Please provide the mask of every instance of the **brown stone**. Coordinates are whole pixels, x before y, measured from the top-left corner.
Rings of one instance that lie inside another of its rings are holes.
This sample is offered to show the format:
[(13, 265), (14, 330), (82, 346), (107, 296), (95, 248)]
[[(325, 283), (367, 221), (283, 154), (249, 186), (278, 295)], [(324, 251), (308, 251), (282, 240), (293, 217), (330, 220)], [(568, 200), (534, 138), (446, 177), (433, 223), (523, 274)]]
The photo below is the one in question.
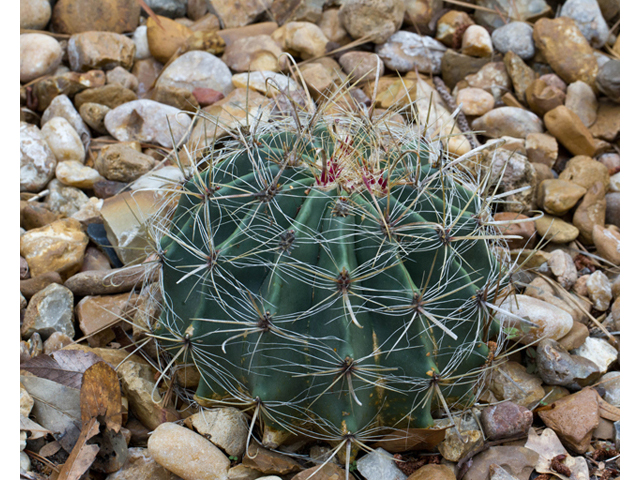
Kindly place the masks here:
[(111, 266), (108, 257), (98, 249), (92, 246), (88, 246), (86, 250), (82, 266), (80, 271), (82, 272), (86, 271), (101, 270), (111, 270)]
[(534, 43), (554, 71), (567, 83), (572, 83), (581, 79), (595, 90), (595, 78), (598, 72), (598, 64), (592, 48), (572, 19), (567, 17), (560, 17), (555, 19), (541, 18), (535, 22), (533, 32)]
[(209, 4), (215, 11), (221, 22), (223, 28), (227, 29), (245, 26), (250, 24), (261, 14), (272, 6), (274, 0), (248, 0), (241, 2), (231, 2), (223, 0), (209, 0)]
[(558, 343), (568, 351), (576, 349), (583, 345), (586, 339), (589, 335), (589, 329), (584, 324), (574, 320), (573, 325), (571, 329), (565, 336), (558, 340)]
[(594, 225), (592, 232), (593, 243), (595, 244), (598, 254), (615, 265), (620, 265), (620, 233), (614, 229), (617, 227), (605, 228), (600, 225)]
[(71, 69), (80, 72), (95, 69), (109, 70), (119, 66), (129, 71), (133, 64), (136, 49), (134, 41), (124, 35), (111, 32), (90, 31), (76, 34), (70, 38), (67, 50)]
[(490, 477), (491, 465), (498, 465), (502, 467), (518, 480), (528, 480), (538, 460), (539, 456), (535, 451), (521, 446), (514, 446), (496, 445), (474, 456), (472, 465), (463, 477), (463, 480), (485, 480), (496, 477)]
[(599, 182), (607, 188), (609, 184), (609, 176), (608, 169), (601, 163), (588, 156), (583, 155), (579, 155), (570, 159), (566, 164), (564, 170), (559, 174), (559, 179), (569, 181), (585, 188), (590, 189), (595, 183)]
[(505, 222), (519, 221), (516, 223), (509, 223), (495, 226), (505, 235), (517, 235), (523, 237), (520, 239), (507, 239), (507, 243), (510, 249), (524, 248), (527, 246), (531, 248), (535, 245), (536, 237), (536, 232), (534, 220), (528, 220), (527, 216), (513, 212), (499, 212), (494, 216), (494, 220), (498, 222)]
[(57, 220), (60, 216), (47, 208), (44, 204), (38, 202), (20, 201), (20, 226), (26, 230), (43, 227)]
[(428, 464), (418, 469), (409, 476), (407, 480), (455, 480), (456, 478), (452, 468), (446, 465)]
[(95, 161), (95, 168), (101, 175), (109, 180), (127, 183), (132, 182), (152, 169), (155, 165), (154, 159), (131, 148), (125, 144), (115, 144), (113, 145), (108, 145), (102, 148), (98, 157)]
[(562, 216), (575, 206), (575, 205), (586, 192), (585, 188), (568, 181), (557, 179), (543, 180), (538, 186), (537, 191), (538, 205), (544, 209), (547, 213), (558, 216)]
[(101, 87), (87, 89), (75, 96), (74, 101), (74, 105), (78, 110), (86, 103), (92, 103), (104, 105), (112, 109), (123, 104), (137, 99), (137, 95), (132, 91), (119, 84), (109, 84)]
[(242, 38), (260, 35), (271, 35), (278, 28), (278, 24), (275, 22), (262, 22), (248, 25), (242, 27), (230, 28), (226, 28), (218, 31), (218, 33), (229, 46), (234, 42)]
[(491, 61), (490, 57), (476, 58), (459, 53), (451, 49), (447, 49), (444, 54), (441, 61), (442, 79), (449, 88), (453, 89), (457, 83), (465, 79), (466, 76), (475, 74), (485, 65)]
[(535, 72), (517, 55), (510, 51), (504, 56), (504, 63), (508, 73), (511, 78), (517, 99), (521, 102), (525, 101), (525, 92), (534, 81), (537, 78)]
[(219, 35), (216, 31), (196, 31), (186, 39), (183, 49), (184, 52), (189, 51), (196, 51), (194, 50), (203, 51), (215, 55), (222, 54), (225, 50), (226, 43)]
[[(205, 4), (204, 9), (204, 15), (203, 15), (196, 19), (191, 18), (196, 21), (189, 27), (193, 32), (200, 31), (216, 31), (220, 29), (220, 24), (218, 19), (213, 13), (208, 13)], [(205, 0), (189, 0), (189, 4), (193, 1), (205, 3)]]
[(519, 108), (526, 110), (526, 109), (517, 99), (511, 92), (506, 92), (508, 93), (503, 94), (501, 98), (505, 105), (506, 106), (514, 107)]
[[(193, 33), (191, 29), (169, 18), (161, 16), (156, 16), (156, 20), (150, 16), (147, 21), (147, 37), (149, 46), (149, 50), (152, 56), (163, 64), (167, 62), (173, 55), (186, 41)], [(160, 22), (160, 26), (156, 21), (157, 18)]]
[(557, 140), (553, 136), (543, 133), (529, 133), (525, 140), (525, 147), (528, 159), (533, 163), (541, 163), (551, 168), (554, 165), (558, 155), (558, 145)]
[(461, 46), (462, 40), (462, 32), (465, 27), (476, 24), (467, 13), (456, 10), (450, 10), (440, 17), (437, 22), (435, 39), (449, 47), (457, 50)]
[(582, 454), (587, 451), (594, 431), (599, 424), (599, 409), (597, 392), (590, 388), (585, 388), (579, 392), (560, 399), (550, 404), (548, 409), (540, 410), (538, 414), (546, 426), (554, 430), (564, 445), (577, 453)]
[(88, 243), (88, 238), (84, 232), (81, 223), (74, 219), (68, 218), (66, 219), (58, 220), (44, 227), (33, 229), (22, 235), (20, 239), (20, 253), (27, 261), (34, 277), (46, 272), (58, 272), (64, 280), (80, 270), (85, 249)]
[(140, 98), (145, 98), (145, 94), (151, 90), (156, 80), (162, 71), (163, 65), (154, 58), (146, 58), (135, 62), (131, 72), (138, 78), (138, 87), (137, 92)]
[(237, 72), (270, 70), (271, 71), (279, 71), (280, 67), (284, 65), (284, 61), (279, 57), (283, 54), (279, 44), (268, 35), (258, 35), (239, 39), (227, 46), (223, 55), (222, 59), (229, 68)]
[(157, 277), (158, 273), (157, 269), (151, 272), (147, 271), (147, 266), (140, 266), (136, 267), (123, 268), (107, 270), (99, 270), (80, 272), (69, 278), (63, 285), (68, 288), (76, 295), (80, 296), (89, 295), (101, 295), (128, 292), (134, 288), (138, 288), (145, 283), (145, 278), (150, 281)]
[(559, 106), (563, 105), (566, 95), (563, 91), (553, 86), (549, 85), (542, 79), (538, 79), (531, 82), (525, 91), (527, 104), (533, 112), (542, 117), (549, 111)]
[(594, 137), (612, 142), (620, 135), (620, 104), (603, 98), (604, 99), (600, 99), (595, 123), (588, 128)]
[(38, 276), (25, 280), (20, 280), (20, 290), (22, 294), (26, 299), (30, 299), (34, 295), (41, 290), (47, 287), (49, 284), (54, 283), (62, 284), (63, 282), (59, 272), (46, 272)]
[(316, 25), (309, 22), (292, 22), (284, 24), (270, 35), (284, 50), (305, 59), (321, 56), (325, 54), (328, 41), (321, 29)]
[(576, 239), (579, 234), (579, 230), (575, 227), (559, 218), (548, 215), (545, 215), (535, 221), (537, 231), (539, 235), (553, 243), (568, 243)]
[(41, 112), (45, 110), (56, 96), (64, 94), (70, 97), (83, 90), (104, 85), (106, 80), (105, 74), (100, 70), (93, 70), (85, 73), (69, 72), (59, 75), (53, 77), (49, 77), (37, 82), (32, 86), (34, 94), (37, 100), (36, 109)]
[(547, 112), (544, 116), (544, 124), (551, 134), (568, 150), (575, 155), (582, 155), (593, 156), (596, 151), (596, 147), (593, 137), (588, 129), (576, 114), (563, 105), (561, 105)]
[(80, 328), (91, 347), (103, 347), (116, 338), (112, 328), (122, 324), (122, 320), (126, 319), (129, 310), (131, 310), (138, 296), (137, 294), (124, 293), (119, 295), (101, 296), (85, 296), (76, 306), (75, 310)]
[[(341, 480), (345, 478), (345, 468), (333, 463), (328, 463), (326, 464), (306, 469), (296, 474), (291, 480)], [(355, 480), (355, 477), (349, 472), (349, 480)]]
[(135, 0), (84, 0), (80, 2), (73, 0), (59, 0), (54, 6), (51, 23), (53, 30), (60, 33), (71, 34), (88, 31), (107, 31), (121, 33), (134, 31), (138, 25), (140, 13), (140, 4)]
[[(505, 65), (503, 61), (495, 61), (486, 64), (476, 73), (465, 77), (464, 82), (459, 83), (459, 89), (468, 86), (477, 88), (481, 88), (492, 94), (494, 90), (499, 90), (500, 94), (504, 91), (512, 90), (512, 82)], [(467, 85), (464, 85), (465, 81)]]
[(573, 218), (573, 224), (580, 230), (580, 239), (583, 244), (589, 245), (593, 244), (592, 232), (595, 225), (600, 225), (604, 227), (605, 223), (606, 211), (605, 188), (601, 182), (596, 182), (586, 193), (582, 201), (576, 209)]
[(104, 124), (104, 118), (111, 109), (105, 105), (94, 103), (85, 103), (80, 107), (79, 112), (84, 122), (94, 130), (100, 134), (107, 135), (108, 133)]
[(294, 473), (302, 470), (302, 466), (292, 458), (284, 455), (264, 448), (260, 446), (253, 440), (242, 460), (242, 464), (248, 467), (258, 470), (266, 475), (281, 475), (289, 473)]

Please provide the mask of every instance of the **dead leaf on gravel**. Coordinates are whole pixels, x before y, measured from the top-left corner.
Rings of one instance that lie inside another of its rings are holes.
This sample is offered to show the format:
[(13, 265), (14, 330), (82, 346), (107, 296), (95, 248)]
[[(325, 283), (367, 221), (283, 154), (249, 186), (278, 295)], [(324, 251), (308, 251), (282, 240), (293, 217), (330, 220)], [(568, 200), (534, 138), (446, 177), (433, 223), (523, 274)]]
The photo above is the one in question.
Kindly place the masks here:
[(80, 398), (81, 404), (81, 416), (83, 424), (87, 422), (92, 418), (96, 418), (103, 417), (107, 427), (116, 433), (119, 432), (122, 424), (122, 408), (120, 386), (116, 371), (104, 362), (101, 361), (88, 368), (84, 374), (82, 385)]
[(56, 453), (61, 449), (61, 445), (57, 441), (53, 441), (46, 444), (39, 450), (38, 454), (43, 457), (48, 457), (55, 454)]
[(35, 401), (31, 414), (38, 423), (52, 432), (54, 437), (67, 452), (71, 452), (78, 439), (81, 429), (80, 391), (44, 378), (22, 375), (19, 380)]
[(69, 457), (60, 471), (58, 476), (58, 480), (77, 480), (89, 469), (100, 449), (98, 445), (85, 443), (90, 439), (99, 433), (99, 422), (93, 417), (83, 428), (79, 436), (78, 440)]
[[(548, 427), (538, 436), (534, 429), (530, 427), (528, 439), (524, 447), (539, 453), (538, 461), (535, 467), (536, 471), (541, 474), (548, 473), (555, 475), (564, 480), (589, 480), (589, 469), (585, 458), (581, 456), (575, 457), (570, 456), (553, 430)], [(560, 455), (566, 456), (563, 461), (564, 466), (568, 467), (571, 472), (571, 477), (564, 476), (556, 470), (551, 468), (552, 460)]]
[(50, 355), (40, 355), (21, 365), (21, 369), (28, 371), (39, 377), (48, 379), (66, 386), (73, 388), (80, 389), (84, 372), (90, 367), (98, 362), (103, 361), (100, 357), (90, 352), (85, 352), (78, 350), (58, 350)]

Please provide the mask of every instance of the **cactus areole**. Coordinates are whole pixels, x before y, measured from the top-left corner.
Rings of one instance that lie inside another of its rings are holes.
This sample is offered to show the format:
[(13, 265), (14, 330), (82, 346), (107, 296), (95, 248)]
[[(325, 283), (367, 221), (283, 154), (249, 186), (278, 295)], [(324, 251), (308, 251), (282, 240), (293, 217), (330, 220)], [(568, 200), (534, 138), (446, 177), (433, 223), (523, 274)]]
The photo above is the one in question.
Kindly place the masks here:
[(369, 433), (409, 427), (425, 428), (433, 424), (431, 409), (466, 406), (473, 400), (489, 350), (486, 344), (496, 328), (483, 302), (501, 283), (495, 232), (485, 221), (492, 215), (470, 180), (454, 167), (439, 143), (425, 140), (419, 132), (383, 119), (372, 123), (364, 112), (347, 118), (325, 116), (286, 118), (240, 130), (220, 148), (212, 149), (182, 188), (177, 206), (160, 243), (162, 254), (162, 283), (165, 305), (157, 332), (165, 348), (183, 362), (193, 363), (202, 375), (195, 397), (201, 405), (255, 406), (254, 420), (273, 438), (284, 432), (306, 432), (325, 439), (366, 439)]

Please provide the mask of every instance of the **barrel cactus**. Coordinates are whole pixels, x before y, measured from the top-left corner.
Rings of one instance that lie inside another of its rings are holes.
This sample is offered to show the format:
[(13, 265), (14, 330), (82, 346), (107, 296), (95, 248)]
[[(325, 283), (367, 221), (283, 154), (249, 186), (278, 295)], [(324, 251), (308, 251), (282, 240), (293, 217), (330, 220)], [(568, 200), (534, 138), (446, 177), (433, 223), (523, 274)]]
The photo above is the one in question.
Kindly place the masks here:
[(500, 239), (491, 223), (491, 206), (479, 193), (479, 182), (463, 173), (439, 143), (425, 138), (421, 129), (411, 128), (386, 116), (373, 120), (369, 112), (357, 109), (332, 114), (328, 111), (298, 112), (236, 129), (234, 137), (210, 147), (178, 192), (176, 204), (167, 222), (157, 222), (164, 308), (153, 334), (177, 362), (194, 364), (202, 376), (194, 398), (203, 406), (230, 405), (251, 409), (262, 430), (264, 444), (275, 446), (289, 433), (302, 433), (349, 447), (390, 429), (432, 426), (432, 409), (463, 407), (474, 400), (496, 326), (487, 307), (504, 283)]

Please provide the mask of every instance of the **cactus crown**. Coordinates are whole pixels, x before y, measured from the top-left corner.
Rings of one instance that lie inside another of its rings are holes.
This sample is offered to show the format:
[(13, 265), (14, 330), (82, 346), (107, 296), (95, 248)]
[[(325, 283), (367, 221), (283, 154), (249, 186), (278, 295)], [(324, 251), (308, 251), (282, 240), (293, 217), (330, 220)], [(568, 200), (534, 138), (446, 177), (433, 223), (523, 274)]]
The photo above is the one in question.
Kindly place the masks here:
[(277, 445), (280, 432), (302, 432), (326, 439), (350, 443), (387, 429), (431, 426), (431, 408), (467, 405), (473, 398), (489, 352), (487, 343), (496, 330), (486, 305), (498, 291), (504, 277), (499, 258), (499, 237), (490, 225), (490, 205), (477, 194), (480, 186), (453, 166), (441, 142), (426, 139), (423, 131), (394, 121), (389, 113), (373, 120), (365, 110), (346, 108), (334, 116), (322, 108), (312, 113), (299, 109), (292, 115), (252, 122), (251, 126), (236, 129), (234, 137), (208, 150), (177, 194), (177, 204), (165, 223), (157, 222), (165, 307), (155, 332), (178, 362), (192, 362), (202, 375), (195, 399), (204, 405), (252, 406), (263, 427), (263, 442)]

